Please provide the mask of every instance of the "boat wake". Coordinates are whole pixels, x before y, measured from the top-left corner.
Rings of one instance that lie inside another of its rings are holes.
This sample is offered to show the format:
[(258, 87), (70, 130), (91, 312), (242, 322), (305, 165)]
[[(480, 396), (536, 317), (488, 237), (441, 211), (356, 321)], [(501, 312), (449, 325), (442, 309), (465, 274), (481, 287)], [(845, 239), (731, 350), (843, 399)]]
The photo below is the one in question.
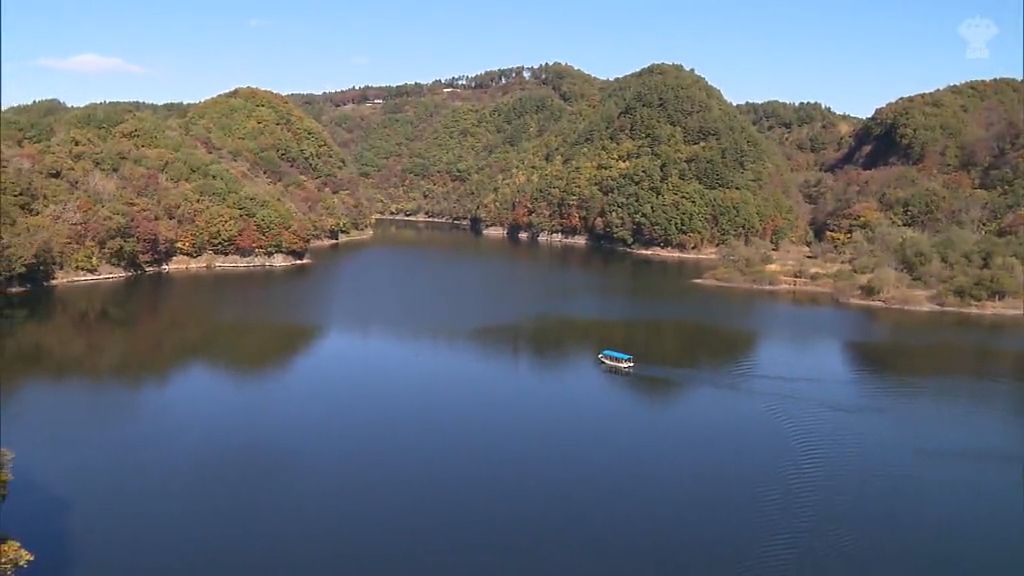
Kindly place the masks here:
[(758, 487), (757, 530), (762, 539), (753, 557), (738, 567), (741, 574), (790, 574), (814, 566), (824, 569), (828, 566), (850, 566), (856, 556), (857, 539), (854, 534), (842, 521), (850, 515), (856, 486), (849, 485), (852, 471), (862, 451), (862, 442), (845, 428), (839, 418), (843, 415), (819, 403), (794, 401), (791, 397), (766, 398), (761, 407), (783, 430), (791, 449), (790, 455), (781, 463), (775, 476)]

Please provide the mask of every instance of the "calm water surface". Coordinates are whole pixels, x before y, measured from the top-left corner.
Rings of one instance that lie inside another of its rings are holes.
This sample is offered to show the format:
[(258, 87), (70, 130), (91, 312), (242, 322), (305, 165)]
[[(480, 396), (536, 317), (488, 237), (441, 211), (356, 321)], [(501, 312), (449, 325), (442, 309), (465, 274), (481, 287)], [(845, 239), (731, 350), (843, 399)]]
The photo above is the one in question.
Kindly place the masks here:
[[(695, 264), (647, 260), (577, 248), (516, 244), (428, 227), (382, 227), (376, 238), (314, 253), (315, 265), (292, 270), (181, 274), (71, 287), (5, 300), (2, 329), (2, 443), (18, 453), (10, 495), (2, 510), (2, 528), (38, 555), (29, 574), (66, 575), (171, 574), (1024, 574), (1024, 321), (858, 309), (770, 295), (701, 287), (687, 281), (701, 271)], [(635, 353), (640, 366), (628, 377), (598, 367), (595, 353), (606, 346)]]

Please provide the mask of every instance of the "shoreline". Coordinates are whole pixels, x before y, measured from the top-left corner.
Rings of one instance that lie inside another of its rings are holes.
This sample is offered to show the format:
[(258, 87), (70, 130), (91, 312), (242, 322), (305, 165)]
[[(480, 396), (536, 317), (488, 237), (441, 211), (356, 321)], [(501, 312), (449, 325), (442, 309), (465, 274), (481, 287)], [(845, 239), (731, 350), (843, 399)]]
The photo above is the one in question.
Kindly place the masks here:
[(767, 285), (762, 285), (723, 281), (710, 278), (694, 278), (691, 282), (707, 286), (721, 287), (741, 289), (748, 289), (764, 291), (781, 292), (796, 292), (826, 294), (833, 294), (833, 291), (828, 288), (820, 286), (801, 286), (789, 284)]
[[(700, 285), (774, 292), (785, 292), (830, 295), (833, 301), (839, 304), (920, 312), (951, 312), (989, 316), (1024, 317), (1024, 310), (1005, 307), (953, 307), (934, 304), (901, 304), (858, 298), (839, 298), (829, 287), (810, 285), (799, 286), (791, 284), (768, 286), (720, 281), (709, 278), (696, 278), (691, 281)], [(499, 226), (487, 226), (480, 231), (480, 235), (495, 238), (504, 238), (543, 243), (590, 247), (595, 246), (638, 256), (667, 259), (718, 260), (719, 256), (715, 249), (697, 252), (665, 248), (636, 248), (621, 246), (603, 246), (592, 244), (586, 235), (566, 235), (544, 232), (531, 237), (530, 233), (521, 231), (513, 235), (506, 228)], [(380, 216), (373, 219), (419, 222), (427, 222), (468, 226), (468, 221), (417, 216)]]
[[(178, 255), (163, 265), (135, 272), (119, 271), (96, 274), (73, 274), (55, 278), (41, 285), (47, 287), (125, 279), (146, 274), (197, 271), (267, 268), (279, 268), (310, 264), (314, 262), (308, 255), (298, 258), (282, 254), (249, 257), (208, 255), (192, 258)], [(691, 282), (706, 286), (772, 292), (784, 292), (829, 295), (834, 302), (839, 304), (920, 312), (951, 312), (990, 316), (1013, 316), (1024, 317), (1024, 310), (1007, 307), (953, 307), (934, 304), (900, 304), (860, 298), (843, 298), (836, 296), (832, 289), (823, 286), (783, 284), (779, 285), (758, 285), (739, 282), (730, 282), (706, 278), (694, 278)], [(522, 231), (514, 235), (505, 228), (498, 226), (488, 226), (479, 231), (482, 236), (541, 243), (604, 248), (637, 256), (668, 259), (718, 260), (718, 254), (714, 251), (691, 252), (666, 248), (638, 248), (595, 245), (584, 235), (566, 235), (545, 232), (534, 236)], [(443, 219), (424, 216), (374, 216), (372, 220), (437, 223), (469, 228), (468, 220)], [(373, 228), (331, 238), (310, 241), (309, 249), (333, 246), (344, 242), (371, 238), (374, 234)], [(36, 287), (16, 286), (4, 288), (4, 293), (17, 293), (29, 291)]]
[[(525, 242), (534, 241), (540, 243), (549, 243), (584, 246), (590, 246), (642, 256), (662, 258), (714, 260), (718, 258), (717, 252), (713, 250), (699, 251), (685, 251), (676, 249), (655, 247), (643, 248), (636, 248), (623, 246), (594, 244), (586, 235), (566, 235), (558, 233), (544, 232), (539, 233), (535, 236), (526, 231), (520, 231), (514, 234), (510, 233), (506, 227), (498, 226), (486, 226), (479, 231), (479, 235), (497, 238), (517, 239)], [(439, 218), (421, 215), (409, 216), (377, 215), (372, 220), (445, 224), (466, 228), (470, 226), (470, 219)]]
[(705, 278), (697, 278), (690, 281), (705, 286), (730, 288), (744, 290), (754, 290), (770, 292), (784, 292), (829, 295), (834, 302), (845, 305), (920, 312), (951, 312), (990, 316), (1024, 316), (1024, 311), (1007, 307), (1003, 308), (993, 307), (982, 308), (978, 307), (957, 307), (941, 306), (937, 304), (898, 304), (860, 298), (843, 298), (836, 296), (831, 289), (821, 286), (765, 285), (765, 286), (735, 282), (729, 282)]
[[(282, 254), (276, 254), (268, 257), (262, 257), (257, 261), (248, 261), (243, 257), (224, 257), (208, 255), (193, 258), (178, 256), (162, 266), (150, 267), (140, 271), (123, 271), (98, 274), (76, 274), (58, 277), (47, 282), (42, 286), (51, 287), (122, 279), (151, 274), (168, 274), (178, 272), (185, 272), (263, 268), (280, 268), (311, 264), (312, 260), (307, 257), (299, 259)], [(30, 287), (15, 287), (7, 292), (18, 292), (30, 290)], [(242, 261), (235, 261), (236, 258)]]
[(377, 215), (371, 218), (375, 222), (379, 220), (386, 221), (412, 222), (427, 223), (433, 223), (455, 225), (468, 228), (470, 224), (468, 219), (449, 219), (424, 216)]
[(336, 238), (328, 238), (310, 241), (309, 248), (315, 248), (338, 245), (345, 242), (369, 238), (373, 236), (373, 229), (368, 229), (366, 230), (361, 230), (346, 234), (340, 235)]
[(539, 243), (547, 243), (586, 246), (591, 246), (639, 256), (675, 259), (690, 259), (713, 260), (719, 258), (715, 251), (685, 251), (676, 249), (652, 247), (648, 248), (636, 248), (621, 246), (593, 244), (587, 236), (579, 235), (566, 235), (544, 232), (532, 237), (528, 232), (519, 232), (514, 236), (507, 232), (505, 228), (494, 226), (483, 228), (481, 233), (485, 236), (497, 237), (516, 238), (521, 241), (535, 241)]
[[(255, 269), (262, 268), (283, 268), (310, 264), (314, 261), (307, 255), (301, 258), (278, 253), (265, 256), (253, 256), (221, 255), (207, 254), (198, 257), (176, 256), (163, 265), (150, 267), (137, 271), (120, 270), (101, 273), (70, 273), (60, 274), (38, 287), (55, 287), (104, 281), (119, 280), (150, 274), (166, 274), (178, 272)], [(361, 230), (335, 238), (319, 239), (310, 242), (309, 249), (336, 245), (344, 242), (369, 238), (373, 235), (373, 230)], [(4, 293), (12, 294), (30, 291), (38, 286), (15, 286), (5, 288)]]

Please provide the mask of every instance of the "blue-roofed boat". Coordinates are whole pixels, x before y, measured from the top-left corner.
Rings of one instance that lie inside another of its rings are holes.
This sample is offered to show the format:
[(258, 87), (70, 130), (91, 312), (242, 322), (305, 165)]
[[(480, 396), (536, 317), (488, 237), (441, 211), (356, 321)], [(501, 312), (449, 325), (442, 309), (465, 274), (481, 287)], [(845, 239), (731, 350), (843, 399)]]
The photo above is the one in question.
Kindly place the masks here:
[(606, 349), (599, 353), (598, 358), (603, 364), (617, 368), (624, 369), (628, 369), (634, 367), (634, 360), (633, 356), (614, 350)]

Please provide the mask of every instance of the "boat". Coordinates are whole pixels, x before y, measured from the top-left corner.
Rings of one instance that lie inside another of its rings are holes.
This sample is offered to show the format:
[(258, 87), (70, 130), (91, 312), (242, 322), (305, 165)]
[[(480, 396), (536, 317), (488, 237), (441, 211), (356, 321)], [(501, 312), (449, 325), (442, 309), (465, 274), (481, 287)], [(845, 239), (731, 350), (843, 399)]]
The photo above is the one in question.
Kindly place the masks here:
[(605, 365), (621, 369), (631, 369), (634, 365), (634, 356), (613, 350), (607, 349), (599, 352), (598, 359)]

